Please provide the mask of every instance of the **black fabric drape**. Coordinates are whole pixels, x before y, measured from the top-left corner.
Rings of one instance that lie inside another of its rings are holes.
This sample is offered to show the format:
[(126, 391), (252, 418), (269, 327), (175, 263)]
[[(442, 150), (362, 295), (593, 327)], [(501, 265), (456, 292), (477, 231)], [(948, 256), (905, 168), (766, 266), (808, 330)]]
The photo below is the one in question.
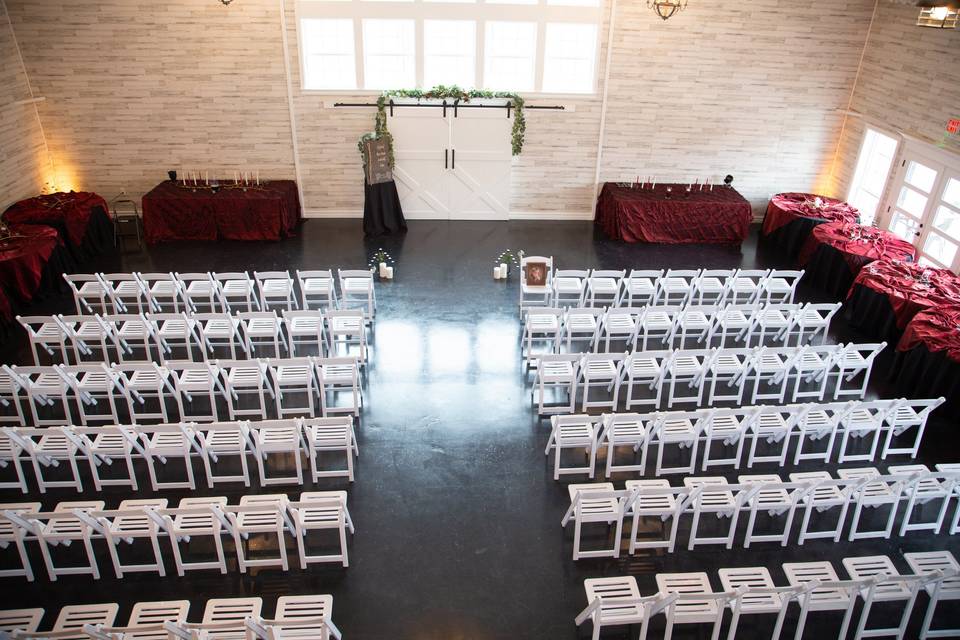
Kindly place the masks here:
[(400, 232), (405, 232), (407, 228), (395, 182), (391, 181), (372, 185), (365, 184), (365, 192), (363, 226), (365, 236), (372, 237)]
[(781, 256), (791, 261), (795, 261), (803, 245), (810, 236), (812, 231), (816, 226), (825, 222), (824, 220), (808, 218), (796, 218), (765, 235), (761, 236), (763, 242), (776, 247)]
[(949, 417), (953, 419), (960, 419), (960, 364), (946, 356), (946, 352), (931, 352), (922, 344), (907, 351), (896, 351), (891, 372), (891, 380), (895, 386), (897, 395), (913, 399), (944, 397), (947, 402), (935, 413), (941, 417)]
[(842, 252), (825, 244), (819, 244), (807, 264), (803, 266), (805, 273), (804, 280), (814, 284), (838, 300), (844, 300), (853, 282), (856, 274), (853, 273)]
[(844, 302), (844, 311), (850, 325), (856, 329), (876, 339), (882, 339), (890, 345), (896, 345), (903, 333), (902, 329), (898, 328), (895, 314), (887, 296), (868, 287), (858, 284), (853, 287), (850, 297)]

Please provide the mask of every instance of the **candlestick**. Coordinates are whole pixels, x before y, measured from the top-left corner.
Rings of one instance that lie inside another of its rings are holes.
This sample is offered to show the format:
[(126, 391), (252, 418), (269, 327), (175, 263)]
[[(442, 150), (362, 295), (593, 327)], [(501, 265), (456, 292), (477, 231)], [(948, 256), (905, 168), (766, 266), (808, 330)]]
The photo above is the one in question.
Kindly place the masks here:
[(258, 169), (256, 172), (256, 183), (258, 187), (260, 184), (259, 171)]

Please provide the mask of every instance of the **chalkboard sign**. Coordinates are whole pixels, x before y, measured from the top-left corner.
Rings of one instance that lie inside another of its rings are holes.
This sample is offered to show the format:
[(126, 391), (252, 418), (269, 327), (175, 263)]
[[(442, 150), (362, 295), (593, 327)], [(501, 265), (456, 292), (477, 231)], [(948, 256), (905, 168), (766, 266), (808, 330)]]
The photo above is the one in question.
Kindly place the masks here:
[(389, 143), (385, 138), (367, 140), (364, 144), (367, 161), (366, 172), (366, 182), (371, 185), (393, 181), (392, 170), (390, 165), (389, 152)]

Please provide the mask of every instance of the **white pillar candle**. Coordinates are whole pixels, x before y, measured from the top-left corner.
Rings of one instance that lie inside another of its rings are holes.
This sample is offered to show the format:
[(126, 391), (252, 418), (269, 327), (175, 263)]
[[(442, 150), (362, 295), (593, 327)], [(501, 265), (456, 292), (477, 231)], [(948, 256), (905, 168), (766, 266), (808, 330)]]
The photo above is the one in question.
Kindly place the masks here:
[(386, 277), (387, 267), (385, 262), (380, 262), (379, 265), (379, 275), (382, 279)]
[(652, 185), (652, 189), (655, 189), (656, 185), (656, 180), (657, 179), (653, 178)]
[(260, 184), (259, 171), (258, 169), (256, 172), (256, 183), (258, 187)]
[(500, 268), (499, 266), (495, 266), (493, 271), (494, 277), (495, 280), (499, 280), (501, 275), (500, 272)]
[(501, 263), (500, 266), (501, 278), (506, 279), (508, 275), (508, 265), (505, 263)]
[(394, 268), (391, 266), (387, 267), (386, 268), (386, 275), (387, 279), (393, 279), (394, 272)]

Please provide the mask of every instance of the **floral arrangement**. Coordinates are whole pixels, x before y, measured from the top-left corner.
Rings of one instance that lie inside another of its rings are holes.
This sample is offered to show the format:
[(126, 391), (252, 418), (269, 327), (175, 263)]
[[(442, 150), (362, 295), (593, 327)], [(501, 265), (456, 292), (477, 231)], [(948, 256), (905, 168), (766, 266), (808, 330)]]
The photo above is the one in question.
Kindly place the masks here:
[(380, 263), (384, 263), (387, 265), (391, 265), (395, 263), (391, 255), (382, 248), (378, 248), (378, 250), (372, 254), (368, 264), (373, 269), (377, 269)]
[(515, 253), (512, 249), (507, 249), (497, 256), (495, 260), (495, 267), (505, 263), (508, 264), (513, 263), (514, 265), (519, 266), (524, 254), (523, 250), (517, 250)]

